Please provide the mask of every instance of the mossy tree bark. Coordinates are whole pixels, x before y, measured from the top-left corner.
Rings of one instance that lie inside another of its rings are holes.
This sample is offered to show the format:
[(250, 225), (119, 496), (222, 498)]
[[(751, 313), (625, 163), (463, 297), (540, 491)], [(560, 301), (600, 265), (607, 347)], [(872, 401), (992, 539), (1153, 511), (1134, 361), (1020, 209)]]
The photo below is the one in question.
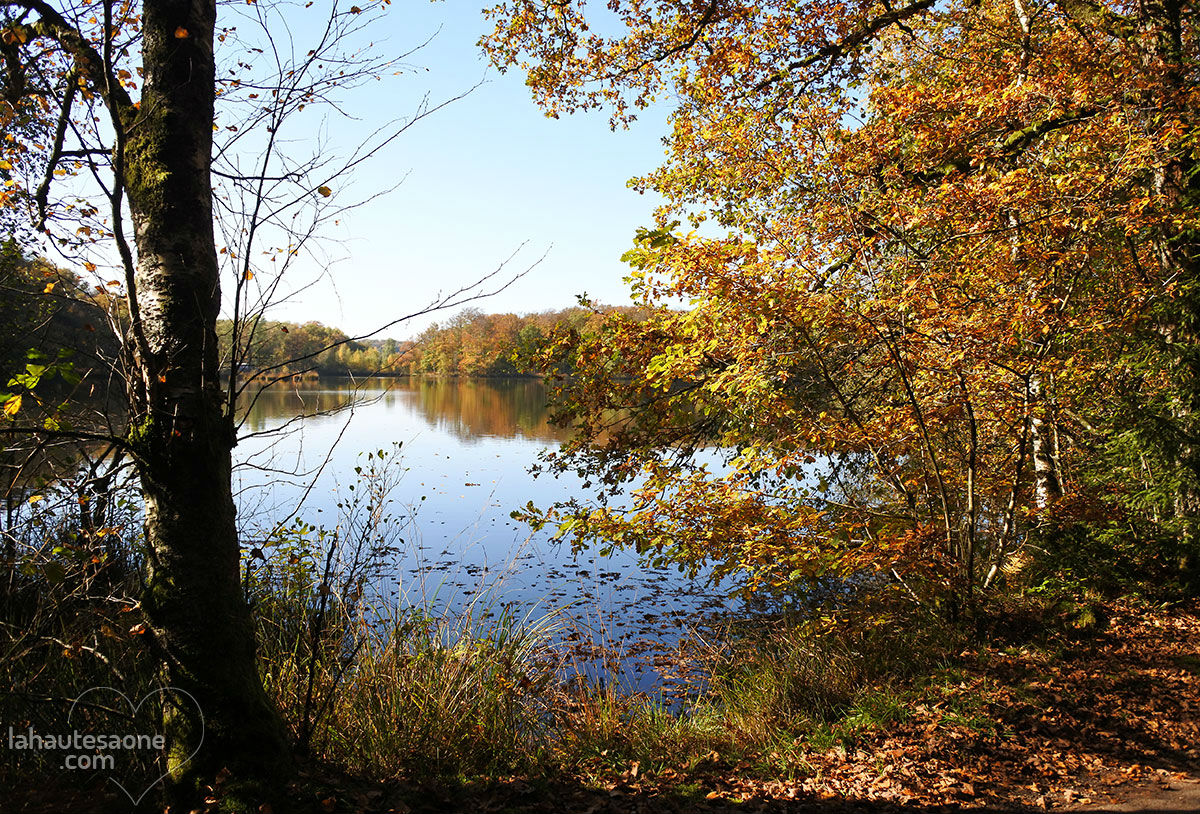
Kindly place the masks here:
[(227, 769), (228, 808), (238, 807), (236, 788), (268, 788), (287, 765), (288, 744), (280, 717), (265, 692), (257, 670), (252, 619), (240, 588), (238, 535), (231, 486), (231, 452), (235, 439), (231, 418), (223, 413), (215, 328), (220, 305), (220, 289), (214, 237), (210, 172), (215, 85), (214, 44), (215, 4), (213, 0), (146, 0), (143, 7), (144, 83), (140, 105), (123, 109), (120, 161), (137, 251), (132, 307), (130, 399), (132, 420), (129, 440), (137, 456), (145, 500), (147, 552), (146, 590), (143, 603), (156, 647), (164, 660), (169, 684), (191, 695), (197, 704), (179, 703), (167, 716), (172, 797), (190, 806), (217, 774)]

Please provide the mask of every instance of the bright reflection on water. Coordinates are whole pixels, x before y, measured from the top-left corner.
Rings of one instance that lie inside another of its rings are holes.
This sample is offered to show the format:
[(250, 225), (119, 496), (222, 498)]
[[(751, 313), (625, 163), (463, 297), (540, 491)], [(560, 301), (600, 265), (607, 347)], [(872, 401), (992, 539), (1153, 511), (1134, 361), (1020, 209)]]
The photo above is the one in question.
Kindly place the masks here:
[[(400, 443), (405, 473), (391, 496), (398, 514), (411, 512), (414, 522), (402, 531), (395, 596), (401, 601), (459, 610), (475, 600), (494, 610), (502, 604), (515, 605), (518, 615), (562, 612), (572, 621), (568, 628), (586, 631), (580, 643), (635, 648), (645, 638), (671, 643), (701, 612), (725, 605), (722, 592), (692, 583), (671, 570), (649, 569), (625, 552), (602, 558), (589, 551), (574, 558), (568, 548), (552, 543), (549, 530), (534, 534), (509, 514), (531, 500), (539, 507), (580, 492), (582, 483), (572, 476), (535, 478), (527, 471), (542, 449), (559, 445), (565, 432), (548, 424), (545, 387), (534, 380), (441, 380), (413, 378), (370, 382), (355, 389), (343, 382), (272, 388), (258, 396), (241, 429), (246, 437), (235, 450), (235, 483), (246, 538), (288, 516), (307, 492), (299, 517), (312, 524), (331, 528), (337, 524), (337, 501), (348, 497), (364, 453)], [(647, 679), (630, 676), (633, 683), (645, 687)]]

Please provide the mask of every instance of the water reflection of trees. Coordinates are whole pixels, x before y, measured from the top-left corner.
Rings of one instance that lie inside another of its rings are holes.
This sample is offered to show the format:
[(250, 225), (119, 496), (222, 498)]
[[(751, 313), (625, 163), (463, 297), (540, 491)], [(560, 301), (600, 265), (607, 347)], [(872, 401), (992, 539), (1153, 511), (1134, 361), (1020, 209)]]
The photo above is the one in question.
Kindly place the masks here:
[(417, 397), (414, 404), (426, 422), (465, 440), (482, 436), (508, 438), (517, 436), (545, 442), (564, 441), (569, 434), (561, 428), (552, 426), (548, 421), (546, 387), (537, 380), (443, 379), (418, 379), (414, 381)]
[(329, 414), (343, 410), (361, 402), (368, 402), (386, 394), (387, 384), (382, 387), (373, 383), (368, 386), (356, 386), (348, 383), (341, 386), (304, 383), (279, 382), (267, 387), (250, 391), (251, 402), (248, 406), (240, 432), (259, 432), (278, 425), (277, 419), (290, 419), (299, 416), (311, 416)]
[(467, 441), (478, 437), (521, 438), (550, 443), (564, 441), (569, 432), (549, 424), (546, 389), (542, 381), (526, 379), (413, 378), (377, 380), (356, 387), (346, 381), (333, 386), (326, 382), (318, 386), (276, 385), (262, 392), (249, 411), (242, 430), (255, 433), (279, 424), (277, 419), (334, 412), (356, 403), (377, 404), (386, 410), (407, 409), (432, 426)]

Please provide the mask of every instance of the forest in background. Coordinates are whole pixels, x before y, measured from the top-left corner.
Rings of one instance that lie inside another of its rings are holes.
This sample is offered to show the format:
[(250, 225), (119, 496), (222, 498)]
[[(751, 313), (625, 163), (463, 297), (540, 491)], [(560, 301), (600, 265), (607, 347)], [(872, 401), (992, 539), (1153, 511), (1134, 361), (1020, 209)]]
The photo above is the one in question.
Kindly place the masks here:
[(104, 404), (112, 395), (113, 399), (107, 406), (119, 412), (123, 398), (120, 380), (120, 343), (110, 321), (110, 310), (118, 307), (116, 298), (101, 286), (90, 285), (79, 276), (40, 258), (29, 257), (11, 237), (0, 246), (0, 379), (5, 385), (0, 395), (6, 417), (36, 406), (51, 414), (56, 408), (51, 402), (64, 399), (85, 404)]
[[(260, 318), (254, 321), (242, 348), (240, 376), (265, 371), (267, 376), (312, 371), (324, 376), (435, 375), (488, 377), (541, 376), (546, 372), (544, 354), (566, 335), (591, 335), (614, 315), (636, 321), (646, 318), (645, 308), (588, 305), (522, 315), (485, 313), (469, 308), (442, 322), (432, 324), (415, 339), (353, 339), (343, 330), (314, 321), (301, 323)], [(14, 382), (0, 397), (13, 415), (23, 407), (9, 398), (33, 392), (81, 395), (102, 392), (120, 401), (122, 360), (119, 341), (113, 326), (128, 317), (118, 285), (106, 289), (42, 258), (27, 255), (11, 237), (0, 249), (0, 370), (9, 375), (29, 375), (25, 365), (57, 362), (63, 371), (70, 371), (66, 381), (52, 371), (45, 381)], [(231, 355), (232, 320), (217, 321), (220, 367), (227, 372)], [(85, 391), (71, 390), (79, 379), (87, 381)]]
[[(541, 356), (566, 333), (586, 335), (597, 330), (613, 314), (633, 320), (645, 319), (645, 309), (633, 307), (580, 306), (523, 315), (484, 313), (475, 309), (464, 310), (442, 323), (433, 323), (414, 340), (378, 339), (351, 340), (345, 332), (316, 322), (296, 323), (261, 319), (255, 322), (242, 359), (248, 372), (267, 370), (269, 375), (307, 371), (330, 376), (415, 375), (428, 374), (477, 377), (524, 377), (544, 375), (545, 367)], [(217, 324), (221, 358), (230, 359), (231, 321), (222, 319)]]

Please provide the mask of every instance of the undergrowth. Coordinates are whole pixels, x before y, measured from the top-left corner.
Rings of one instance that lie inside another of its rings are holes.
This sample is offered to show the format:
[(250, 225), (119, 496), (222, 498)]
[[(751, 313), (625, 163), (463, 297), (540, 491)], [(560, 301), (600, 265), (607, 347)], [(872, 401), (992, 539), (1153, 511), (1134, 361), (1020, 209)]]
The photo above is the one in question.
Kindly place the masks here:
[[(1093, 596), (1051, 584), (987, 606), (970, 631), (901, 601), (761, 615), (683, 641), (675, 655), (674, 672), (694, 676), (675, 694), (638, 692), (623, 682), (618, 659), (608, 659), (608, 668), (580, 665), (569, 656), (570, 620), (556, 614), (519, 614), (486, 589), (451, 613), (447, 596), (390, 597), (397, 541), (415, 518), (389, 498), (399, 476), (394, 456), (373, 452), (361, 467), (359, 487), (342, 503), (336, 527), (326, 530), (298, 522), (247, 539), (243, 581), (258, 624), (259, 656), (265, 684), (288, 720), (301, 757), (358, 778), (424, 781), (508, 775), (597, 777), (675, 772), (687, 776), (713, 766), (730, 766), (769, 777), (797, 777), (810, 771), (805, 755), (853, 747), (864, 734), (904, 722), (916, 697), (936, 697), (936, 684), (954, 682), (954, 663), (972, 636), (1049, 647), (1048, 629), (1077, 634), (1103, 627), (1103, 605)], [(45, 728), (65, 714), (82, 687), (107, 686), (140, 693), (157, 685), (156, 668), (142, 635), (136, 601), (139, 568), (136, 510), (115, 502), (103, 525), (81, 527), (78, 516), (32, 512), (22, 536), (11, 534), (0, 603), (0, 671), (12, 678), (0, 705), (5, 721)], [(29, 783), (58, 770), (44, 760), (18, 760), (10, 751), (0, 765), (5, 783)], [(960, 696), (946, 720), (971, 729), (983, 720)]]

